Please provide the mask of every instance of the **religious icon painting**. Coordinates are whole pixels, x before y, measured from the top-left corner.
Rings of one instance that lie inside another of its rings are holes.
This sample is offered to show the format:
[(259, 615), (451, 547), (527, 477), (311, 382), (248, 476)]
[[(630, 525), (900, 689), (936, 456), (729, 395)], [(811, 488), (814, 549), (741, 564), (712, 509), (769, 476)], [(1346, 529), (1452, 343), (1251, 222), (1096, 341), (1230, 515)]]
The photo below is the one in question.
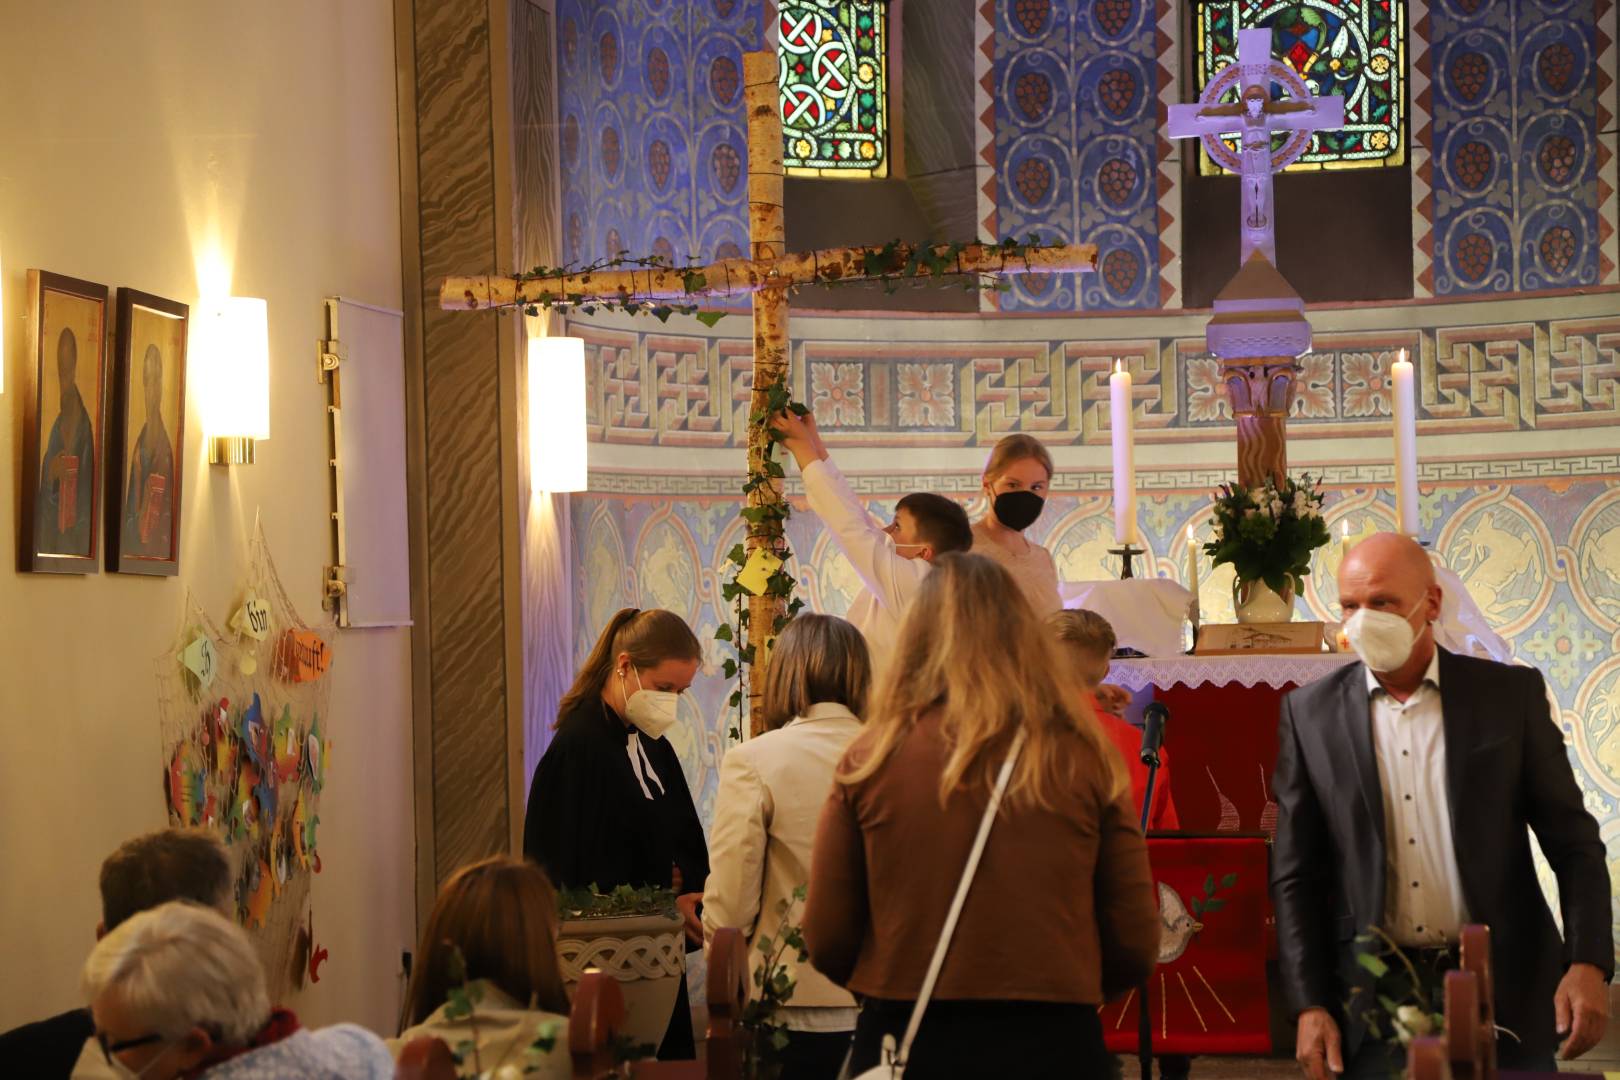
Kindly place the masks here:
[(94, 573), (99, 569), (101, 445), (104, 422), (104, 367), (108, 287), (32, 268), (27, 275), (29, 361), (24, 382), (24, 428), (19, 525), (18, 565), (21, 572)]
[(184, 304), (123, 287), (118, 294), (115, 353), (111, 383), (106, 482), (106, 566), (109, 571), (157, 576), (174, 576), (179, 568), (188, 307)]

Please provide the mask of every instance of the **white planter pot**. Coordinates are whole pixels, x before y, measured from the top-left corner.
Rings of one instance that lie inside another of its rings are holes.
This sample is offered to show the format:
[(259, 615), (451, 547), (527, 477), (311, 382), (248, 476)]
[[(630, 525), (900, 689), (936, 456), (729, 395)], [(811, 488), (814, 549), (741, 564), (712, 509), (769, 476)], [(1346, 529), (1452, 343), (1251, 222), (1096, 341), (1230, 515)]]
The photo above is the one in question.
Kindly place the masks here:
[(639, 915), (563, 921), (559, 929), (558, 955), (565, 984), (571, 996), (584, 971), (594, 968), (609, 974), (619, 982), (626, 1006), (626, 1022), (622, 1034), (637, 1044), (660, 1045), (669, 1024), (681, 982), (685, 977), (685, 941), (682, 919)]

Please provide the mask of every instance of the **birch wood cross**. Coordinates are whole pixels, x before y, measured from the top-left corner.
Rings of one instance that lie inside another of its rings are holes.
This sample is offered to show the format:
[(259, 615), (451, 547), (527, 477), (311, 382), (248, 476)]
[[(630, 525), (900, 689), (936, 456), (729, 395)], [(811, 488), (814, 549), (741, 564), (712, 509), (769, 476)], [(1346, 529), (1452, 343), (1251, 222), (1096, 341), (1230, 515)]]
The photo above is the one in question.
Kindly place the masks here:
[[(1069, 273), (1095, 270), (1096, 247), (1089, 244), (1035, 245), (1008, 244), (892, 245), (832, 249), (790, 254), (785, 251), (783, 207), (783, 137), (778, 85), (779, 61), (773, 50), (745, 54), (745, 104), (748, 122), (750, 258), (725, 259), (696, 269), (667, 266), (536, 276), (490, 275), (446, 278), (440, 290), (443, 310), (574, 306), (606, 301), (628, 305), (752, 295), (754, 350), (747, 455), (749, 476), (767, 475), (773, 442), (766, 415), (772, 387), (789, 385), (788, 291), (796, 286), (861, 281), (888, 281), (1013, 273)], [(750, 597), (749, 641), (755, 661), (749, 686), (751, 736), (761, 732), (759, 701), (766, 658), (788, 598), (766, 595)], [(781, 516), (768, 515), (748, 528), (747, 549), (784, 550)], [(779, 477), (748, 492), (748, 507), (781, 506), (784, 502)], [(851, 197), (859, 197), (858, 182), (851, 182)]]

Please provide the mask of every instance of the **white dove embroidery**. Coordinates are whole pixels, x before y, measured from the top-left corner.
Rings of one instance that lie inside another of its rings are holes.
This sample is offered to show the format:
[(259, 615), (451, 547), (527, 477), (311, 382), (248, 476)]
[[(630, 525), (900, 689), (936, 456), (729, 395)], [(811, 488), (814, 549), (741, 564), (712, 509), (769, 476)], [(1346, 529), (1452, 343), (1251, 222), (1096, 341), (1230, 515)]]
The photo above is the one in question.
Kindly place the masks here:
[(1195, 920), (1180, 896), (1167, 883), (1159, 882), (1157, 887), (1162, 928), (1158, 957), (1158, 964), (1172, 963), (1183, 955), (1193, 939), (1203, 928), (1203, 924)]

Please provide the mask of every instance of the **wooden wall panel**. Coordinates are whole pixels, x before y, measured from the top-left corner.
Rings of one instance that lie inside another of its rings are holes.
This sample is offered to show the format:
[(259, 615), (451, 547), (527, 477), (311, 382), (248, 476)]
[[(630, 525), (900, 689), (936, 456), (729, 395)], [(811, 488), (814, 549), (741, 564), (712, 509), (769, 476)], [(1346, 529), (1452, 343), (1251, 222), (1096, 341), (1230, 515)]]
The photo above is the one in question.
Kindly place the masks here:
[(401, 1), (398, 12), (410, 25), (400, 36), (402, 80), (411, 82), (401, 101), (413, 109), (414, 146), (402, 146), (402, 161), (415, 171), (415, 219), (405, 240), (407, 262), (417, 258), (413, 315), (418, 323), (423, 470), (420, 478), (426, 554), (417, 588), (426, 592), (426, 629), (416, 662), (426, 669), (428, 710), (419, 716), (418, 753), (429, 754), (428, 768), (418, 763), (418, 798), (431, 806), (418, 814), (423, 859), (430, 859), (435, 882), (469, 861), (509, 849), (512, 837), (510, 719), (521, 703), (521, 685), (510, 665), (518, 633), (515, 593), (515, 488), (508, 442), (515, 443), (510, 343), (502, 343), (503, 324), (496, 316), (441, 312), (437, 304), (437, 284), (446, 274), (504, 267), (510, 263), (510, 211), (500, 119), (505, 117), (505, 5), (498, 0)]

